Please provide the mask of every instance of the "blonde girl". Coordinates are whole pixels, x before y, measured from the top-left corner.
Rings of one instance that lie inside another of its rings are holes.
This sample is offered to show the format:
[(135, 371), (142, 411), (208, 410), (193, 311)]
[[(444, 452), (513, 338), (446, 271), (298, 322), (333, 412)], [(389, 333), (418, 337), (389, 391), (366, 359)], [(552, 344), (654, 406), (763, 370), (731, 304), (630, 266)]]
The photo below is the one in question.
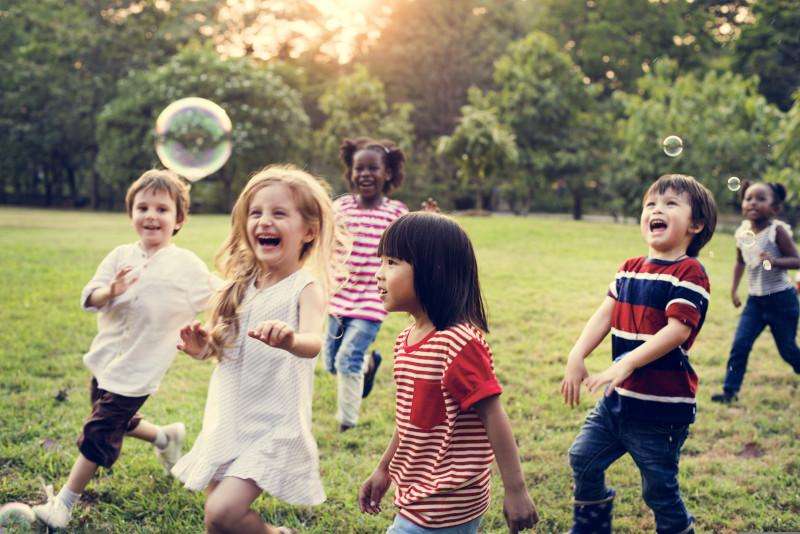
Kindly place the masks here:
[(319, 475), (317, 447), (311, 432), (311, 405), (315, 359), (322, 346), (322, 330), (329, 287), (340, 262), (335, 252), (344, 241), (334, 222), (331, 199), (324, 183), (309, 174), (291, 166), (271, 166), (251, 177), (232, 210), (230, 234), (216, 258), (218, 268), (229, 282), (216, 300), (207, 329), (196, 322), (182, 330), (179, 348), (196, 359), (217, 358), (219, 362), (210, 383), (202, 430), (191, 451), (171, 470), (190, 490), (206, 489), (205, 522), (208, 532), (272, 533), (289, 531), (265, 524), (250, 504), (264, 491), (291, 504), (316, 505), (326, 500)]

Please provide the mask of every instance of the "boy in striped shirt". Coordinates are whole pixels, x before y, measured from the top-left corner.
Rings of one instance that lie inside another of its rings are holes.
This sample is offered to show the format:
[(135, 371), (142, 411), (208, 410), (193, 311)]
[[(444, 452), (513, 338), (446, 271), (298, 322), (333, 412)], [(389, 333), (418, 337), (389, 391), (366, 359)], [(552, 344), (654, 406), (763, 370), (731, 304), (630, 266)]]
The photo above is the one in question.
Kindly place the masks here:
[[(696, 256), (713, 235), (716, 223), (716, 207), (712, 194), (692, 177), (680, 175), (663, 175), (644, 194), (640, 229), (649, 249), (648, 256), (628, 259), (623, 263), (610, 287), (606, 298), (588, 322), (569, 355), (561, 390), (565, 400), (571, 407), (579, 403), (581, 383), (592, 392), (607, 384), (604, 395), (589, 415), (569, 451), (574, 480), (574, 534), (611, 532), (611, 509), (615, 491), (605, 486), (604, 473), (611, 464), (627, 452), (632, 456), (642, 475), (643, 498), (654, 513), (658, 534), (692, 533), (694, 519), (686, 510), (678, 487), (678, 466), (680, 451), (696, 412), (695, 396), (698, 379), (688, 360), (688, 351), (702, 326), (708, 306), (710, 289), (708, 278)], [(613, 364), (602, 373), (589, 376), (583, 361), (611, 331)]]

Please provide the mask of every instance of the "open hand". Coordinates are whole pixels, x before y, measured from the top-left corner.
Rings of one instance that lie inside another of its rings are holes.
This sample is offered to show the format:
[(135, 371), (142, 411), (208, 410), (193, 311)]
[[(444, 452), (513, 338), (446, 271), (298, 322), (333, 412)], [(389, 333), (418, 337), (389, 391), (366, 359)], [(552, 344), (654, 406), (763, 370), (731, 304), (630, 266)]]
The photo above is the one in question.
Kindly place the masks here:
[(116, 275), (109, 286), (109, 294), (110, 298), (114, 298), (122, 294), (130, 288), (138, 280), (138, 276), (135, 276), (128, 279), (127, 276), (134, 268), (127, 266), (121, 269)]
[(627, 377), (631, 375), (635, 369), (623, 358), (613, 363), (608, 369), (598, 374), (589, 376), (585, 381), (588, 390), (592, 393), (605, 384), (609, 384), (604, 395), (609, 396), (614, 390), (614, 388), (621, 384)]
[(248, 335), (253, 338), (261, 341), (270, 346), (288, 351), (293, 350), (295, 339), (295, 334), (294, 329), (284, 322), (277, 320), (269, 320), (261, 323), (253, 329), (248, 331)]
[(372, 474), (362, 485), (359, 491), (358, 497), (360, 510), (364, 513), (373, 514), (377, 514), (381, 512), (380, 502), (391, 484), (391, 480), (388, 471), (384, 469), (378, 468)]
[(572, 407), (577, 406), (580, 401), (580, 388), (582, 383), (588, 376), (588, 372), (582, 359), (576, 362), (568, 361), (565, 372), (565, 376), (561, 384), (561, 392), (564, 398), (564, 402)]
[(190, 325), (185, 326), (180, 332), (181, 341), (178, 343), (177, 348), (192, 357), (200, 360), (205, 354), (208, 348), (209, 338), (208, 332), (203, 328), (199, 322), (196, 321)]
[(526, 490), (518, 492), (506, 492), (503, 505), (503, 511), (507, 524), (510, 533), (514, 534), (522, 530), (532, 528), (539, 520), (538, 514), (534, 505)]

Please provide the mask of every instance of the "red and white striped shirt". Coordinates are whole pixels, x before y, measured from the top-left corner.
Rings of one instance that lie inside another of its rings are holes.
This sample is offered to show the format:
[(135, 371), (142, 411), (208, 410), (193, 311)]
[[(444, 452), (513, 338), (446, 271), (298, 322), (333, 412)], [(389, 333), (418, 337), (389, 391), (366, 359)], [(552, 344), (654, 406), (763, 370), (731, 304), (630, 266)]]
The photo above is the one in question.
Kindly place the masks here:
[(462, 524), (482, 515), (489, 505), (491, 468), (494, 455), (483, 424), (473, 406), (476, 402), (502, 392), (493, 370), (491, 351), (479, 330), (467, 324), (460, 324), (440, 331), (434, 330), (416, 345), (407, 345), (406, 341), (411, 328), (404, 329), (395, 342), (394, 376), (396, 384), (396, 422), (399, 439), (398, 446), (389, 466), (389, 473), (397, 488), (394, 503), (408, 520), (427, 528), (440, 528)]
[[(349, 194), (336, 199), (334, 207), (338, 217), (343, 217), (348, 230), (353, 236), (353, 249), (347, 265), (349, 272), (349, 278), (330, 300), (329, 313), (335, 316), (370, 320), (381, 322), (388, 315), (379, 296), (375, 276), (380, 266), (380, 260), (377, 256), (377, 248), (382, 234), (391, 223), (409, 211), (403, 202), (384, 197), (380, 205), (373, 209), (360, 209), (355, 195)], [(341, 284), (345, 280), (337, 280)]]

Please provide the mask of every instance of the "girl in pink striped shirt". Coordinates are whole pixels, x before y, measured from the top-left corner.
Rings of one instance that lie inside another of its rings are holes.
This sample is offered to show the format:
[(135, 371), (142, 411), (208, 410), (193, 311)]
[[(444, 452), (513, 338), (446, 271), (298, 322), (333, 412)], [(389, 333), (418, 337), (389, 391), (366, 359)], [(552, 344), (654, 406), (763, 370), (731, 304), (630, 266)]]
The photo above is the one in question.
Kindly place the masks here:
[(389, 140), (377, 141), (367, 138), (345, 139), (340, 148), (340, 157), (346, 168), (344, 177), (352, 192), (333, 202), (337, 215), (353, 237), (353, 248), (348, 264), (349, 276), (331, 299), (329, 309), (328, 333), (326, 337), (326, 366), (329, 372), (337, 375), (337, 418), (342, 432), (356, 425), (362, 398), (368, 394), (380, 361), (380, 355), (374, 351), (370, 362), (365, 357), (365, 353), (374, 340), (387, 313), (379, 297), (375, 277), (381, 262), (375, 253), (384, 230), (396, 219), (409, 211), (401, 201), (389, 199), (387, 195), (401, 185), (404, 178), (404, 153)]

